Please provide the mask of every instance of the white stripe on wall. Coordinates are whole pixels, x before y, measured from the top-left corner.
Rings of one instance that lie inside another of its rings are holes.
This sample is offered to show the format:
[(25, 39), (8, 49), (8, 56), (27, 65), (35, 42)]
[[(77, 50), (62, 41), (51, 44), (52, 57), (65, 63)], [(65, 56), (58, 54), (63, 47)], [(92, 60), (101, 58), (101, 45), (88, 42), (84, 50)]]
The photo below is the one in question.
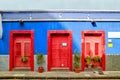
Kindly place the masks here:
[(108, 32), (108, 38), (120, 38), (120, 32)]

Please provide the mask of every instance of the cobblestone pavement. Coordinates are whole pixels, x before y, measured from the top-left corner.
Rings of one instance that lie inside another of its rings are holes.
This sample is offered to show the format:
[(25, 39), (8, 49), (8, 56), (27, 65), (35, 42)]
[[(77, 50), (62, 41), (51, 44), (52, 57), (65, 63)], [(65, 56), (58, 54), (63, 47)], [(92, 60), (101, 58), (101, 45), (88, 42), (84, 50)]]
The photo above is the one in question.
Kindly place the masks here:
[(95, 79), (100, 80), (105, 80), (103, 79), (108, 80), (120, 80), (120, 71), (108, 71), (102, 72), (105, 74), (103, 75), (98, 74), (98, 72), (82, 72), (78, 73), (72, 72), (58, 72), (60, 71), (52, 72), (47, 72), (41, 73), (28, 71), (22, 72), (24, 71), (11, 71), (13, 72), (5, 71), (0, 71), (0, 80), (81, 80), (79, 79), (84, 80), (97, 80)]

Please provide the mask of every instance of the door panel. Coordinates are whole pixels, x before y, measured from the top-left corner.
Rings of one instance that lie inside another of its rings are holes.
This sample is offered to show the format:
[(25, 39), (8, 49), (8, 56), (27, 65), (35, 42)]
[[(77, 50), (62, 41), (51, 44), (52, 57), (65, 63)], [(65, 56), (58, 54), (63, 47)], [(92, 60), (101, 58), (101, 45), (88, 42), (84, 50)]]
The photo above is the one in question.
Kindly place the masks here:
[(31, 49), (30, 45), (31, 47), (30, 42), (25, 42), (24, 45), (24, 56), (30, 57), (30, 49), (31, 51), (30, 47)]
[[(14, 40), (14, 67), (30, 67), (30, 63), (31, 51), (30, 52), (31, 48), (31, 43), (30, 38), (26, 37), (21, 36), (23, 37), (21, 37), (20, 35), (18, 38), (17, 36)], [(27, 58), (27, 61), (26, 62), (22, 62), (21, 59), (23, 56)]]
[(15, 52), (14, 57), (14, 66), (17, 67), (21, 66), (21, 63), (17, 63), (17, 61), (21, 62), (21, 52), (22, 54), (21, 49), (21, 42), (16, 42), (14, 45), (14, 54)]
[(68, 40), (68, 36), (64, 35), (53, 35), (52, 38), (51, 48), (52, 46), (51, 50), (52, 48), (51, 52), (52, 50), (51, 54), (52, 52), (52, 67), (62, 67), (60, 68), (64, 67), (68, 67), (69, 57), (68, 59), (69, 54), (69, 50), (68, 45), (69, 45)]
[(15, 58), (14, 67), (22, 67), (23, 65), (21, 62), (21, 56), (15, 56), (14, 60)]
[(95, 43), (95, 55), (98, 55), (99, 53), (99, 43)]
[(90, 43), (86, 43), (86, 55), (90, 55)]
[(15, 56), (20, 56), (21, 54), (21, 43), (16, 43), (15, 46), (15, 54), (16, 52)]
[(24, 56), (27, 57), (27, 61), (24, 65), (24, 67), (29, 67), (30, 65), (30, 56), (31, 58), (30, 53), (31, 48), (30, 45), (31, 47), (30, 42), (28, 39), (26, 42), (25, 40), (23, 46), (24, 44)]

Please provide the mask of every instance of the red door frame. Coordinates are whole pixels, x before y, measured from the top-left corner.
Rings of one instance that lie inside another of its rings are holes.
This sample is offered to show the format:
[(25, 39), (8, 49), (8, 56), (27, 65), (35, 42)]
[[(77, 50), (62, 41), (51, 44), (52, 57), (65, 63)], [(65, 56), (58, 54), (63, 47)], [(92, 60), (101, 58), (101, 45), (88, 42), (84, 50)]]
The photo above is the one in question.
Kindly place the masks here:
[(49, 30), (48, 33), (48, 71), (52, 70), (51, 69), (51, 41), (52, 37), (51, 39), (51, 34), (69, 34), (69, 41), (70, 43), (69, 50), (70, 48), (69, 52), (70, 50), (69, 55), (70, 53), (69, 58), (70, 59), (69, 62), (70, 60), (69, 64), (70, 62), (69, 69), (71, 72), (72, 70), (72, 31), (64, 30)]
[(106, 60), (105, 47), (105, 31), (101, 30), (85, 30), (83, 31), (82, 32), (82, 45), (81, 43), (82, 47), (82, 63), (81, 68), (82, 66), (82, 71), (84, 71), (85, 65), (85, 60), (84, 62), (85, 54), (84, 56), (85, 44), (85, 35), (83, 35), (87, 33), (88, 34), (101, 34), (102, 38), (102, 43), (104, 46), (103, 45), (102, 56), (102, 68), (105, 72), (106, 68)]
[(31, 71), (34, 71), (34, 31), (32, 30), (11, 30), (10, 33), (10, 59), (9, 57), (10, 60), (9, 69), (11, 72), (14, 67), (13, 64), (13, 54), (14, 56), (13, 51), (13, 47), (14, 39), (14, 35), (15, 35), (24, 34), (22, 35), (26, 34), (30, 34), (31, 36), (30, 35), (31, 41), (31, 59), (30, 63), (31, 61), (30, 68), (31, 66)]

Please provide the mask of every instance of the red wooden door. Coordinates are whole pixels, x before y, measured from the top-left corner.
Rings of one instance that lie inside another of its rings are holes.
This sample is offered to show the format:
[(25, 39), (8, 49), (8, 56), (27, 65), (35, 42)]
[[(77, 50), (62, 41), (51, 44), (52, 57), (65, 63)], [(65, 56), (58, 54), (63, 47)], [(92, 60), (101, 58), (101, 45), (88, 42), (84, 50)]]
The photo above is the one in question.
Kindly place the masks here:
[(51, 51), (52, 55), (51, 53), (52, 57), (51, 56), (52, 62), (51, 60), (52, 65), (51, 63), (52, 68), (65, 68), (69, 67), (69, 46), (68, 35), (53, 35), (52, 38), (51, 48), (52, 46)]
[[(24, 37), (18, 36), (20, 37), (15, 37), (14, 42), (14, 67), (30, 67), (30, 62), (31, 52), (30, 54), (31, 50), (30, 52), (31, 48), (31, 41), (29, 37), (26, 37), (22, 36)], [(26, 62), (22, 62), (21, 58), (23, 57), (26, 57), (27, 59), (27, 61)]]
[(92, 56), (90, 57), (94, 58), (94, 56), (99, 56), (101, 58), (102, 62), (100, 62), (94, 63), (96, 62), (92, 59), (91, 58), (91, 62), (94, 66), (95, 65), (101, 66), (104, 71), (105, 69), (105, 35), (104, 31), (82, 31), (82, 70), (86, 69), (85, 68), (86, 63), (85, 60), (86, 56)]

